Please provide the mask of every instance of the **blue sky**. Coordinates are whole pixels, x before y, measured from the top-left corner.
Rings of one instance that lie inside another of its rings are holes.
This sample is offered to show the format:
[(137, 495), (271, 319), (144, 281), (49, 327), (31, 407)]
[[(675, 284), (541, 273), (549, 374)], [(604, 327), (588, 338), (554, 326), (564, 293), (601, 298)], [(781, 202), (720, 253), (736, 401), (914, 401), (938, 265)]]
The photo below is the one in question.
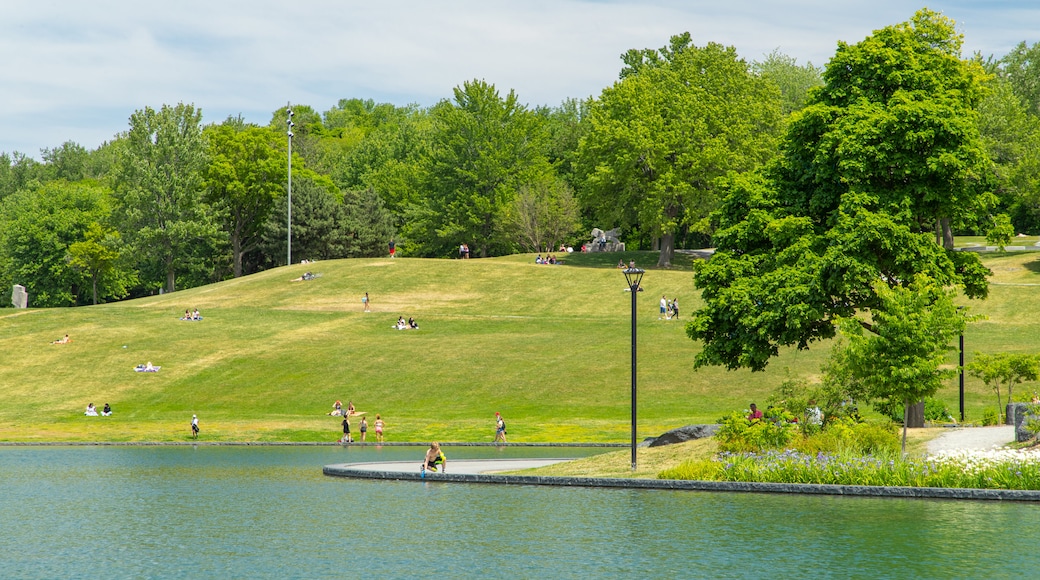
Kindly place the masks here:
[[(895, 0), (684, 1), (676, 0), (526, 0), (403, 1), (305, 0), (282, 2), (271, 0), (184, 0), (176, 2), (37, 0), (7, 4), (0, 17), (0, 52), (6, 56), (0, 75), (0, 152), (19, 151), (39, 159), (40, 150), (71, 140), (92, 149), (126, 129), (132, 111), (185, 101), (202, 109), (207, 124), (240, 113), (250, 122), (268, 123), (272, 112), (290, 100), (325, 112), (343, 98), (371, 98), (379, 102), (431, 104), (451, 96), (451, 89), (469, 79), (481, 78), (533, 105), (556, 105), (565, 98), (595, 95), (618, 78), (619, 55), (630, 48), (662, 47), (673, 34), (689, 30), (698, 46), (713, 41), (735, 46), (742, 58), (755, 61), (777, 48), (803, 62), (825, 65), (839, 40), (856, 43), (877, 28), (907, 20), (923, 5)], [(945, 0), (926, 5), (955, 19), (965, 38), (965, 53), (1003, 54), (1020, 42), (1040, 42), (1040, 3), (1021, 1)]]

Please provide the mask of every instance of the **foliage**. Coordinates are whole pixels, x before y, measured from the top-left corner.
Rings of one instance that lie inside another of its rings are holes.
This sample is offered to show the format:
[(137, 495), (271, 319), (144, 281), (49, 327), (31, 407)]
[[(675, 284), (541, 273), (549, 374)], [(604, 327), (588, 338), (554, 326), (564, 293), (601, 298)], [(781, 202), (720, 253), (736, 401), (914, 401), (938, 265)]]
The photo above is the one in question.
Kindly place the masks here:
[(1004, 252), (1007, 245), (1010, 245), (1011, 240), (1015, 233), (1015, 231), (1010, 219), (1006, 214), (999, 214), (993, 217), (992, 224), (986, 234), (987, 242), (996, 245), (999, 252)]
[(136, 274), (125, 266), (125, 258), (122, 253), (123, 245), (118, 231), (95, 222), (90, 224), (84, 234), (84, 239), (71, 244), (68, 249), (68, 262), (74, 267), (84, 272), (91, 278), (92, 304), (98, 304), (99, 298), (122, 298), (126, 296), (130, 287), (136, 282)]
[(515, 220), (515, 227), (521, 238), (521, 245), (527, 252), (554, 252), (560, 242), (566, 242), (579, 229), (579, 206), (569, 186), (561, 179), (522, 186), (517, 194), (511, 214)]
[(730, 176), (725, 182), (726, 197), (713, 217), (716, 224), (716, 254), (695, 272), (695, 283), (702, 291), (705, 307), (696, 311), (686, 330), (691, 338), (705, 343), (694, 364), (762, 370), (784, 345), (805, 349), (813, 342), (834, 337), (839, 320), (852, 318), (859, 312), (879, 313), (882, 288), (904, 288), (924, 273), (938, 286), (959, 286), (971, 298), (985, 297), (989, 287), (977, 256), (945, 249), (934, 242), (935, 228), (972, 217), (990, 204), (988, 164), (972, 111), (981, 96), (984, 73), (979, 65), (959, 58), (961, 39), (949, 18), (922, 9), (910, 22), (882, 29), (856, 45), (842, 44), (824, 72), (825, 86), (811, 92), (807, 108), (792, 117), (776, 164), (762, 176)]
[(269, 129), (245, 125), (240, 119), (230, 118), (221, 124), (209, 127), (204, 131), (208, 147), (207, 164), (203, 174), (207, 201), (216, 210), (221, 228), (230, 241), (234, 276), (243, 276), (243, 256), (254, 249), (259, 242), (266, 221), (274, 209), (274, 202), (285, 189), (287, 176), (287, 154), (277, 149), (275, 138), (281, 136)]
[(997, 425), (1001, 424), (1001, 420), (1000, 415), (997, 411), (991, 408), (986, 408), (983, 413), (982, 422), (983, 426), (990, 426)]
[(135, 112), (130, 119), (130, 128), (123, 141), (116, 180), (116, 195), (119, 205), (118, 229), (130, 246), (142, 272), (153, 283), (162, 282), (167, 292), (176, 291), (176, 275), (178, 270), (197, 262), (196, 250), (213, 243), (218, 234), (212, 211), (203, 198), (203, 172), (206, 166), (206, 148), (200, 124), (201, 111), (182, 103), (172, 107), (165, 104), (158, 112), (149, 107)]
[(1036, 381), (1040, 376), (1040, 356), (1033, 354), (999, 353), (995, 354), (975, 353), (974, 359), (966, 365), (966, 369), (971, 376), (981, 379), (987, 386), (993, 389), (997, 396), (997, 416), (999, 424), (1004, 410), (1001, 398), (1001, 388), (1006, 387), (1007, 395), (1006, 402), (1010, 403), (1012, 399), (1014, 386), (1025, 381)]
[(808, 94), (811, 89), (823, 85), (822, 69), (815, 66), (810, 62), (803, 66), (797, 65), (797, 59), (782, 53), (776, 48), (762, 61), (752, 63), (752, 72), (776, 84), (780, 90), (782, 98), (782, 113), (784, 117), (804, 108), (808, 98)]
[(735, 412), (719, 420), (721, 426), (715, 437), (719, 443), (719, 449), (727, 451), (758, 451), (786, 446), (797, 433), (797, 425), (793, 422), (794, 416), (780, 408), (772, 407), (763, 412), (763, 420), (748, 420), (749, 410), (743, 413)]
[[(46, 184), (10, 195), (0, 203), (0, 264), (0, 280), (7, 289), (13, 284), (23, 284), (30, 296), (30, 305), (37, 307), (70, 306), (90, 303), (90, 273), (68, 257), (75, 244), (85, 242), (92, 228), (100, 228), (99, 224), (107, 222), (111, 207), (108, 190), (96, 184), (53, 181)], [(119, 297), (122, 293), (117, 285), (102, 289), (103, 297)]]
[(772, 451), (764, 453), (721, 453), (710, 461), (719, 465), (715, 467), (701, 465), (703, 461), (689, 462), (658, 474), (660, 479), (699, 479), (709, 477), (713, 480), (727, 481), (880, 486), (1036, 490), (1040, 489), (1040, 457), (1035, 453), (1005, 450), (985, 452), (952, 452), (924, 458), (901, 458), (892, 453), (865, 455), (850, 452), (831, 454), (822, 453), (810, 454), (790, 450), (782, 452)]
[(463, 243), (468, 243), (476, 256), (485, 257), (513, 252), (517, 248), (509, 214), (520, 187), (548, 179), (552, 172), (546, 155), (547, 135), (543, 119), (522, 105), (512, 90), (503, 98), (493, 84), (475, 80), (454, 89), (454, 102), (442, 101), (430, 111), (434, 122), (431, 147), (424, 161), (426, 195), (412, 221), (406, 224), (405, 233), (423, 256), (449, 256)]
[(578, 148), (586, 184), (579, 193), (584, 204), (607, 229), (616, 226), (644, 229), (662, 241), (658, 266), (670, 265), (674, 252), (674, 237), (683, 227), (706, 231), (705, 219), (718, 203), (716, 180), (728, 171), (746, 172), (757, 168), (775, 154), (775, 142), (780, 130), (780, 94), (775, 84), (753, 75), (747, 63), (739, 59), (734, 48), (711, 43), (703, 47), (693, 46), (689, 32), (671, 37), (669, 46), (660, 49), (630, 50), (622, 58), (626, 65), (618, 82), (604, 90), (590, 108), (588, 129)]

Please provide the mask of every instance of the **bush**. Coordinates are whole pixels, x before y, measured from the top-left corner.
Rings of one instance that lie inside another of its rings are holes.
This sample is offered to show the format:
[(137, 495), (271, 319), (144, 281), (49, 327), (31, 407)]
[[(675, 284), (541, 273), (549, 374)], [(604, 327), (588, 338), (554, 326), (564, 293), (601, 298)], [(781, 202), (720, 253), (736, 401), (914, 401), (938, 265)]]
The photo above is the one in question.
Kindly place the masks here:
[(986, 409), (983, 414), (982, 421), (983, 426), (990, 426), (998, 424), (1000, 420), (997, 411), (990, 409)]
[(796, 434), (797, 426), (793, 423), (794, 417), (782, 409), (770, 408), (764, 412), (764, 419), (751, 422), (743, 413), (736, 412), (719, 420), (721, 426), (715, 437), (719, 443), (719, 448), (724, 451), (741, 452), (759, 451), (786, 447)]
[(846, 418), (830, 421), (822, 432), (794, 442), (793, 448), (803, 453), (814, 454), (822, 452), (834, 453), (873, 454), (898, 452), (900, 448), (900, 440), (893, 422), (859, 422)]

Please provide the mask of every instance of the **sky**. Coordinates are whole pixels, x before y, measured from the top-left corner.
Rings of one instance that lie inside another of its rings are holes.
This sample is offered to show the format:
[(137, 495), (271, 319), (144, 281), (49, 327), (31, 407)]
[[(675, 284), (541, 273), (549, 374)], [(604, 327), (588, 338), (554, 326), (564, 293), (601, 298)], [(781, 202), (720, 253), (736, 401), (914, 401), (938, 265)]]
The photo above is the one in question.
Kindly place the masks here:
[[(595, 96), (616, 81), (625, 50), (664, 47), (671, 36), (688, 30), (698, 46), (712, 41), (733, 46), (745, 61), (761, 60), (776, 48), (803, 64), (825, 65), (840, 41), (856, 43), (878, 28), (908, 20), (923, 4), (894, 0), (790, 0), (779, 2), (740, 0), (442, 0), (438, 1), (272, 0), (224, 0), (160, 2), (133, 0), (34, 0), (4, 3), (0, 24), (0, 152), (20, 152), (40, 160), (40, 151), (72, 141), (92, 150), (127, 129), (129, 116), (136, 110), (183, 102), (201, 108), (205, 123), (217, 123), (231, 115), (267, 125), (274, 111), (290, 102), (326, 112), (342, 99), (359, 98), (404, 105), (428, 106), (452, 96), (452, 89), (470, 79), (484, 79), (504, 94), (511, 90), (527, 105), (557, 105), (565, 99)], [(926, 5), (956, 20), (965, 39), (964, 54), (1002, 55), (1024, 40), (1031, 45), (1040, 41), (1040, 4), (1032, 0), (942, 0)]]

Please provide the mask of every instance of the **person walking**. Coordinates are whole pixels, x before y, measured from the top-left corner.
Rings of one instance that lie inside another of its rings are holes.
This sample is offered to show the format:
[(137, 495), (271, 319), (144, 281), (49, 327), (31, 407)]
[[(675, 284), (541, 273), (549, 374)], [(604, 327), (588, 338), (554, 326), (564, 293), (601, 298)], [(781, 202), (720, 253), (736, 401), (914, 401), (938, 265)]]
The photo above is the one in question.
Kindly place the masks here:
[(677, 319), (679, 318), (679, 311), (678, 298), (676, 297), (671, 301), (672, 309), (672, 316)]
[(352, 443), (350, 432), (349, 414), (345, 414), (342, 423), (343, 432), (343, 436), (340, 442), (343, 443)]
[(660, 311), (660, 315), (659, 319), (665, 318), (666, 314), (668, 302), (665, 295), (662, 295), (659, 305)]
[(366, 418), (362, 417), (360, 424), (360, 442), (366, 442), (367, 427), (368, 427)]
[(495, 415), (496, 419), (496, 432), (494, 442), (500, 442), (507, 443), (506, 432), (506, 425), (500, 413), (496, 411)]
[(370, 312), (370, 300), (369, 295), (366, 291), (362, 299), (363, 305), (363, 311), (366, 312)]
[(199, 432), (198, 420), (197, 415), (193, 414), (191, 425), (192, 438), (197, 440)]
[(392, 238), (389, 242), (388, 246), (389, 254), (391, 259), (395, 258), (395, 254), (396, 246), (395, 242)]

